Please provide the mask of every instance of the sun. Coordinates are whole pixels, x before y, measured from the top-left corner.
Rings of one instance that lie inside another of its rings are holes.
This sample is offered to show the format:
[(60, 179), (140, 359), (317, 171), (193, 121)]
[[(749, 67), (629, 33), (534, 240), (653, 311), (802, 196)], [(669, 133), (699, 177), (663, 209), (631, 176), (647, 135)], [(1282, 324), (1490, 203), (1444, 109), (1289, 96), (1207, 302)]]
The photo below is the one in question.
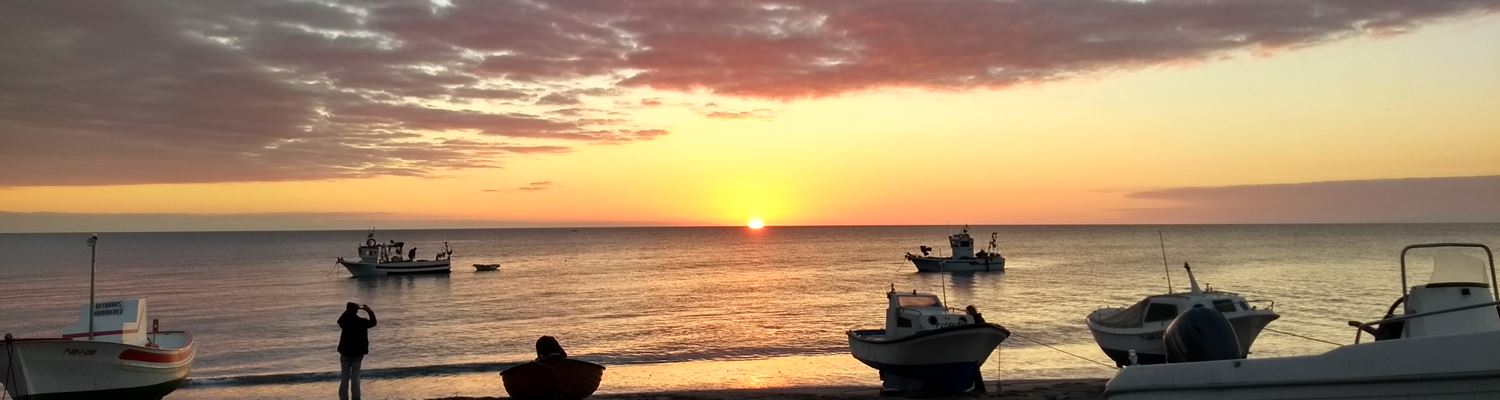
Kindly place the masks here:
[(748, 221), (747, 227), (751, 229), (761, 229), (765, 227), (765, 224), (763, 220), (759, 218), (754, 218)]

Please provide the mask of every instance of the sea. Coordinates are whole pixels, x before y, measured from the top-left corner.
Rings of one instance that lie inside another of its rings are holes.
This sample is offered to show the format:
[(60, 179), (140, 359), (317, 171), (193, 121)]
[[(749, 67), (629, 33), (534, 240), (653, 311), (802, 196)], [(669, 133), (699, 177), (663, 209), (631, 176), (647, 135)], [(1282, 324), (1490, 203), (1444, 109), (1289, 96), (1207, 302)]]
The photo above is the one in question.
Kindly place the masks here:
[[(952, 307), (972, 306), (1013, 333), (981, 369), (986, 379), (1110, 378), (1114, 364), (1097, 348), (1083, 321), (1094, 308), (1127, 306), (1148, 295), (1188, 289), (1183, 264), (1190, 262), (1199, 284), (1261, 300), (1283, 316), (1257, 339), (1251, 358), (1315, 354), (1355, 340), (1347, 320), (1376, 320), (1401, 293), (1400, 251), (1405, 244), (1464, 241), (1500, 247), (1500, 224), (1358, 224), (1348, 225), (968, 226), (981, 247), (994, 232), (1007, 264), (1005, 272), (919, 273), (902, 256), (925, 244), (947, 254), (947, 237), (964, 226), (734, 227), (376, 230), (378, 241), (399, 240), (416, 247), (419, 258), (431, 258), (446, 242), (454, 249), (452, 274), (357, 279), (334, 263), (337, 257), (354, 258), (368, 231), (100, 233), (96, 253), (98, 299), (144, 298), (163, 330), (188, 330), (196, 337), (197, 355), (189, 382), (169, 399), (330, 398), (338, 387), (337, 319), (347, 301), (369, 304), (379, 316), (363, 371), (365, 397), (421, 399), (450, 396), (503, 396), (499, 371), (532, 359), (537, 337), (556, 336), (571, 356), (608, 366), (600, 393), (746, 388), (879, 386), (878, 373), (849, 356), (846, 330), (882, 327), (888, 290), (938, 293)], [(0, 234), (0, 331), (18, 336), (52, 336), (74, 322), (89, 293), (89, 233)], [(1414, 252), (1409, 274), (1415, 284), (1427, 280), (1432, 256)], [(498, 272), (475, 272), (475, 263), (502, 265)]]

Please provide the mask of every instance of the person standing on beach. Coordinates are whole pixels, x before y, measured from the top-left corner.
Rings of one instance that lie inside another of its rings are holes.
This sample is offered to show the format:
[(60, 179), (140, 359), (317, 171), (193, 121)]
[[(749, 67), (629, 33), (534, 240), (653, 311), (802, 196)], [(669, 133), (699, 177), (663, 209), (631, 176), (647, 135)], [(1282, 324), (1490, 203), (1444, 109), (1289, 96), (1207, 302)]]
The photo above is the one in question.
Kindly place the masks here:
[[(360, 380), (359, 376), (363, 357), (368, 353), (368, 330), (377, 324), (376, 316), (368, 305), (361, 305), (349, 301), (346, 305), (346, 311), (338, 318), (337, 323), (341, 330), (340, 340), (337, 349), (340, 354), (340, 377), (339, 400), (349, 400), (351, 395), (354, 400), (360, 400)], [(368, 314), (369, 319), (362, 318), (357, 313), (362, 309)]]

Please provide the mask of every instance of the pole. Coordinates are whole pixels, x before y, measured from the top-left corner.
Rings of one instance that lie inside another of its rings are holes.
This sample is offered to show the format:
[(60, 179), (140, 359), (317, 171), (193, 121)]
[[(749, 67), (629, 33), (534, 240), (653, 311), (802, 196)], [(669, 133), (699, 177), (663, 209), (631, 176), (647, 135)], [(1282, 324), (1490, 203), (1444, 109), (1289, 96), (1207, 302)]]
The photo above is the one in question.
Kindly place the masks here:
[(97, 234), (93, 234), (88, 241), (88, 245), (91, 249), (90, 278), (90, 286), (89, 305), (86, 311), (88, 314), (88, 326), (89, 332), (88, 337), (89, 341), (94, 339), (94, 315), (95, 293), (95, 272), (96, 250), (96, 244), (98, 240)]
[(1171, 294), (1172, 290), (1172, 286), (1170, 278), (1170, 269), (1167, 263), (1167, 261), (1164, 244), (1164, 237), (1162, 231), (1158, 230), (1159, 242), (1161, 247), (1161, 251), (1162, 259), (1164, 270), (1166, 277), (1168, 289), (1167, 293)]

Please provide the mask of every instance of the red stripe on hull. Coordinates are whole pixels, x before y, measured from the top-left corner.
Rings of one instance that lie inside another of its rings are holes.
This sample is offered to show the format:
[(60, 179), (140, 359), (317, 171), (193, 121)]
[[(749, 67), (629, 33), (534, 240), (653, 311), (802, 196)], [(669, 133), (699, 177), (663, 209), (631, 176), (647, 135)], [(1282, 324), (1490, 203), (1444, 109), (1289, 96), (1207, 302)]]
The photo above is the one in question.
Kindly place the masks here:
[(157, 363), (172, 363), (181, 361), (187, 358), (188, 352), (184, 351), (178, 351), (170, 353), (159, 353), (143, 351), (132, 349), (128, 349), (120, 353), (119, 359), (124, 360)]

